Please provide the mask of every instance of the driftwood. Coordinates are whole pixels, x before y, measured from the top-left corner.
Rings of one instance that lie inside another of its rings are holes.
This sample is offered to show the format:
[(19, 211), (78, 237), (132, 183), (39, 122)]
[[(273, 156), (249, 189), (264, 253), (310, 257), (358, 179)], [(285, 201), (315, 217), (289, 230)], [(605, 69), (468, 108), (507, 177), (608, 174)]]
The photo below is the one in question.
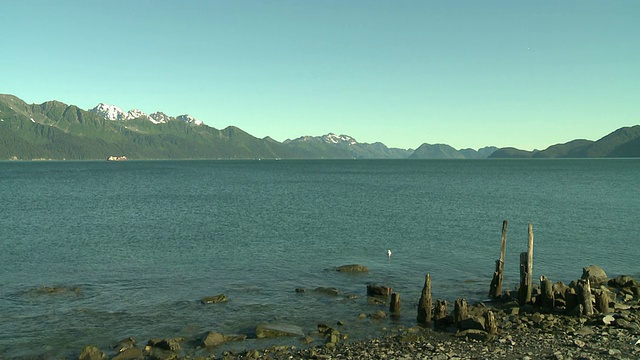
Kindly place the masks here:
[(508, 221), (504, 219), (502, 228), (501, 247), (500, 259), (496, 261), (496, 267), (490, 287), (489, 296), (495, 299), (501, 296), (502, 292), (503, 278), (504, 267), (506, 247), (506, 238)]
[(454, 321), (457, 327), (461, 328), (462, 321), (468, 318), (468, 308), (467, 303), (465, 299), (458, 299), (455, 301), (454, 312)]
[(544, 276), (540, 277), (541, 301), (541, 306), (545, 308), (555, 308), (555, 298), (552, 281), (548, 279)]
[(417, 322), (421, 324), (428, 324), (432, 319), (432, 308), (431, 285), (431, 279), (430, 274), (426, 274), (425, 281), (422, 291), (421, 297), (419, 302), (418, 309)]
[(528, 251), (520, 254), (520, 286), (518, 294), (518, 301), (521, 306), (531, 301), (532, 289), (533, 258), (533, 242), (534, 238), (533, 229), (533, 224), (528, 224)]
[(390, 312), (393, 313), (400, 313), (401, 309), (401, 307), (400, 294), (394, 292), (394, 293), (391, 294), (390, 307)]

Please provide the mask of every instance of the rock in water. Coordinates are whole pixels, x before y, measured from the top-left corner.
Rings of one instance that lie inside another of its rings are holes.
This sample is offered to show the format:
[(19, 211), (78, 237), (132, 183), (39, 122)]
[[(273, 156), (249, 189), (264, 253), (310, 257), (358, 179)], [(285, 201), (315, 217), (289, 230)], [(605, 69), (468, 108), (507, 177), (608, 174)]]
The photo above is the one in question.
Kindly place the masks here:
[(337, 269), (338, 272), (367, 272), (369, 271), (367, 267), (362, 265), (356, 264), (349, 264), (351, 265), (347, 265), (339, 266)]
[(335, 288), (331, 287), (319, 287), (315, 289), (314, 288), (314, 292), (332, 296), (338, 296), (339, 294), (339, 290)]
[(211, 304), (225, 302), (229, 301), (225, 294), (221, 294), (213, 296), (208, 296), (201, 299), (202, 304)]
[(596, 265), (590, 265), (590, 266), (583, 268), (583, 273), (581, 279), (588, 279), (590, 284), (592, 288), (597, 287), (604, 284), (606, 285), (608, 281), (608, 277), (604, 270), (600, 267)]
[(256, 338), (269, 338), (274, 337), (293, 336), (304, 337), (305, 335), (301, 327), (295, 325), (285, 324), (259, 324), (256, 328)]
[(372, 285), (367, 285), (367, 295), (370, 296), (377, 296), (388, 297), (391, 293), (391, 288), (386, 286), (371, 284)]

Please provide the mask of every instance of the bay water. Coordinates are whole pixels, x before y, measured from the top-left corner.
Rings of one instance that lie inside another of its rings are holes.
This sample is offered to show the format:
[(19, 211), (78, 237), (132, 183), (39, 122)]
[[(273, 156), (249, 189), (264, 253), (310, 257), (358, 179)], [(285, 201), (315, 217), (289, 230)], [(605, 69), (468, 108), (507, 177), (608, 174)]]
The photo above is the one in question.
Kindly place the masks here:
[[(579, 278), (583, 267), (594, 263), (603, 267), (611, 277), (622, 274), (640, 275), (638, 238), (640, 233), (640, 159), (592, 159), (570, 160), (534, 160), (316, 160), (248, 161), (0, 162), (0, 354), (8, 358), (77, 356), (84, 345), (93, 344), (105, 350), (118, 340), (131, 336), (143, 342), (150, 338), (184, 336), (187, 344), (207, 331), (249, 335), (249, 340), (217, 349), (267, 347), (274, 341), (252, 339), (256, 323), (283, 323), (301, 326), (306, 333), (312, 333), (318, 323), (345, 322), (341, 331), (356, 339), (383, 334), (386, 327), (415, 325), (416, 307), (426, 273), (431, 273), (433, 297), (452, 301), (461, 296), (472, 302), (485, 299), (499, 252), (502, 220), (509, 220), (504, 288), (513, 289), (518, 281), (519, 252), (526, 251), (528, 223), (534, 226), (534, 280), (542, 275), (567, 282)], [(367, 303), (366, 284), (386, 284), (402, 295), (402, 317), (384, 320), (356, 319), (360, 313), (368, 314), (385, 308)], [(355, 263), (365, 265), (371, 270), (365, 274), (336, 273), (336, 266)], [(201, 297), (226, 293), (227, 303), (202, 305)], [(332, 297), (312, 291), (318, 287), (335, 287), (341, 294)]]

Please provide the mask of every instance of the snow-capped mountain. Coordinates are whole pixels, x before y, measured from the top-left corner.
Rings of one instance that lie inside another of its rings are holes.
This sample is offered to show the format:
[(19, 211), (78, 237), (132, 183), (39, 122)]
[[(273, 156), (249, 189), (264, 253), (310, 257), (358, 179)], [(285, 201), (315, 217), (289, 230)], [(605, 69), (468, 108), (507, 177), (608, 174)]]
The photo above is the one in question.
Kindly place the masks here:
[(330, 133), (326, 135), (322, 136), (323, 142), (328, 143), (339, 144), (341, 143), (343, 144), (354, 145), (359, 143), (353, 138), (347, 135), (338, 135), (331, 133)]
[(346, 135), (337, 135), (333, 133), (331, 133), (321, 136), (304, 136), (297, 138), (293, 140), (288, 140), (285, 142), (320, 142), (328, 144), (345, 145), (355, 145), (359, 143), (356, 140), (350, 136)]
[(195, 125), (203, 125), (202, 121), (198, 120), (187, 114), (174, 117), (168, 115), (162, 112), (156, 112), (149, 115), (137, 109), (132, 109), (125, 113), (122, 109), (116, 106), (103, 103), (100, 103), (95, 107), (89, 110), (89, 111), (97, 114), (108, 120), (117, 121), (123, 121), (141, 118), (145, 118), (155, 124), (159, 124), (166, 123), (170, 121), (180, 121)]

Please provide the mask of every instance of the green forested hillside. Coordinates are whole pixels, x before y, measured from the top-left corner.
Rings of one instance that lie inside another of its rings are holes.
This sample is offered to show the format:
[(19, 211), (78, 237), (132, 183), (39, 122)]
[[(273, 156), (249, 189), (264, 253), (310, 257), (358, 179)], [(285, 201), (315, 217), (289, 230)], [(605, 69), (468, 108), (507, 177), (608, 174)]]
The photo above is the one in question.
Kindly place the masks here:
[(629, 127), (623, 127), (611, 133), (596, 141), (584, 140), (575, 140), (562, 144), (553, 145), (542, 151), (526, 151), (513, 148), (505, 148), (499, 149), (492, 154), (489, 158), (596, 158), (619, 157), (640, 157), (640, 125)]
[(123, 155), (135, 159), (209, 159), (297, 157), (288, 147), (278, 142), (258, 139), (235, 127), (230, 127), (220, 130), (204, 125), (194, 125), (178, 121), (171, 121), (165, 124), (154, 124), (145, 119), (125, 121), (110, 121), (90, 112), (55, 101), (29, 105), (12, 95), (0, 95), (0, 159), (103, 159), (110, 155)]
[(110, 155), (125, 156), (130, 159), (270, 159), (283, 158), (338, 159), (396, 158), (439, 159), (521, 158), (635, 157), (640, 157), (640, 125), (619, 129), (596, 141), (576, 140), (551, 146), (543, 151), (527, 151), (511, 148), (486, 147), (478, 150), (468, 149), (457, 150), (446, 144), (424, 144), (414, 151), (402, 149), (390, 148), (381, 143), (358, 143), (350, 136), (330, 134), (316, 137), (307, 136), (281, 143), (270, 138), (259, 139), (236, 127), (230, 126), (221, 130), (205, 125), (198, 125), (176, 119), (155, 125), (147, 118), (114, 121), (106, 119), (98, 114), (56, 101), (50, 101), (40, 104), (28, 104), (13, 95), (0, 94), (0, 160), (13, 159), (23, 160), (40, 159), (70, 159), (79, 160), (104, 159)]

